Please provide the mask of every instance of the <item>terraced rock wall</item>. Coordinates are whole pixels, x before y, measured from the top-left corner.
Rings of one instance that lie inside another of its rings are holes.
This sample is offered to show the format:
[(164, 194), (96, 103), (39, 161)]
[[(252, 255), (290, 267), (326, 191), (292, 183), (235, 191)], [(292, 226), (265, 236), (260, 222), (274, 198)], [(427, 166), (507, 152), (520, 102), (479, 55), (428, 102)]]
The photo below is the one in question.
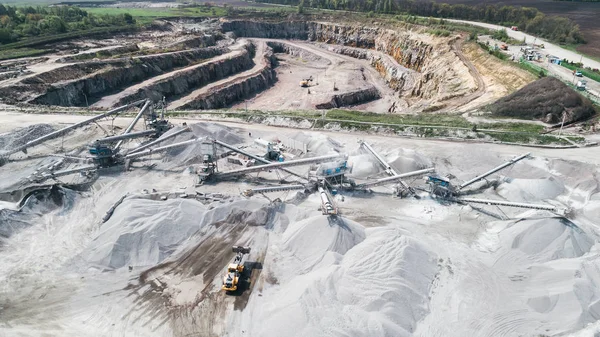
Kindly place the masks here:
[(273, 69), (275, 61), (272, 48), (268, 47), (264, 55), (263, 64), (259, 72), (236, 80), (234, 83), (230, 83), (214, 88), (205, 94), (198, 97), (187, 104), (181, 107), (181, 109), (214, 109), (223, 108), (229, 106), (233, 103), (238, 102), (268, 88), (276, 81), (276, 75)]
[[(95, 97), (99, 97), (154, 76), (210, 58), (220, 55), (228, 50), (225, 48), (213, 47), (190, 50), (186, 51), (144, 56), (134, 58), (82, 63), (67, 66), (22, 80), (20, 85), (26, 85), (30, 91), (28, 103), (67, 106), (83, 106), (93, 101)], [(23, 100), (27, 97), (19, 97)]]
[(226, 32), (232, 32), (239, 37), (275, 38), (286, 39), (299, 39), (304, 40), (308, 39), (308, 23), (304, 21), (289, 21), (276, 23), (245, 20), (231, 20), (222, 23), (222, 30)]
[(170, 77), (160, 81), (156, 82), (149, 86), (140, 89), (136, 92), (120, 99), (116, 106), (123, 105), (140, 99), (149, 98), (155, 101), (161, 100), (163, 96), (172, 100), (177, 97), (189, 92), (194, 89), (222, 79), (253, 67), (253, 58), (255, 54), (255, 46), (249, 43), (244, 50), (234, 56), (226, 58), (217, 62), (208, 62), (194, 68), (184, 71), (179, 72)]

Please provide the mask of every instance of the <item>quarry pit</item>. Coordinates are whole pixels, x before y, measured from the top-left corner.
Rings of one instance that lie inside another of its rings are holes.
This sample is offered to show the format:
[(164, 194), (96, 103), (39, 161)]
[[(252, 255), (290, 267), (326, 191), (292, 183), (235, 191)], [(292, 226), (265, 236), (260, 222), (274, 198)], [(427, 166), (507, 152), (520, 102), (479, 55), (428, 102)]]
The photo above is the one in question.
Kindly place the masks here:
[[(250, 109), (288, 110), (297, 109), (325, 109), (347, 107), (362, 111), (404, 113), (457, 109), (485, 94), (485, 84), (477, 70), (462, 54), (460, 46), (465, 37), (457, 36), (440, 38), (412, 29), (396, 29), (361, 27), (349, 25), (309, 21), (273, 22), (258, 22), (247, 20), (207, 20), (197, 24), (202, 34), (186, 35), (172, 23), (167, 22), (156, 32), (145, 32), (153, 38), (150, 44), (137, 34), (123, 36), (118, 39), (97, 40), (93, 42), (97, 47), (69, 56), (52, 56), (30, 61), (25, 72), (0, 82), (3, 101), (9, 104), (23, 103), (54, 106), (104, 108), (115, 107), (142, 98), (165, 99), (173, 110), (208, 109), (243, 106)], [(310, 83), (303, 87), (298, 83), (310, 78)]]
[[(318, 118), (285, 113), (341, 111), (385, 115), (445, 116), (449, 113), (484, 119), (474, 112), (535, 80), (531, 74), (499, 62), (470, 42), (464, 32), (440, 38), (415, 25), (392, 27), (312, 20), (275, 21), (228, 18), (217, 20), (161, 20), (146, 31), (107, 38), (61, 42), (53, 55), (14, 61), (10, 67), (25, 66), (24, 70), (0, 79), (0, 258), (0, 335), (15, 336), (426, 336), (592, 336), (600, 330), (600, 229), (600, 162), (596, 148), (581, 146), (525, 146), (482, 139), (426, 138), (379, 126), (344, 128), (343, 122), (318, 125)], [(244, 258), (245, 273), (237, 291), (223, 291), (224, 277), (235, 255), (233, 247), (250, 247)], [(467, 137), (478, 132), (461, 126), (454, 131)], [(242, 114), (248, 119), (220, 118), (222, 113)], [(261, 111), (283, 111), (259, 120)]]

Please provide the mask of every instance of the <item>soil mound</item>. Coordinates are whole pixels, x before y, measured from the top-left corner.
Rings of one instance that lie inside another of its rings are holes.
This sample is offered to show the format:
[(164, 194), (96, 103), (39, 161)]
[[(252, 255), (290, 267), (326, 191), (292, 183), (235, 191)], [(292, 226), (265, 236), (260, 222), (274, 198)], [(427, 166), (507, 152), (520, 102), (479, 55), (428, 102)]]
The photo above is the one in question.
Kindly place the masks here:
[(494, 114), (503, 116), (520, 118), (525, 119), (538, 119), (548, 123), (560, 123), (564, 114), (566, 123), (570, 123), (590, 117), (596, 113), (595, 109), (590, 101), (579, 94), (557, 79), (552, 77), (546, 77), (529, 84), (514, 93), (504, 97), (489, 106), (489, 110)]

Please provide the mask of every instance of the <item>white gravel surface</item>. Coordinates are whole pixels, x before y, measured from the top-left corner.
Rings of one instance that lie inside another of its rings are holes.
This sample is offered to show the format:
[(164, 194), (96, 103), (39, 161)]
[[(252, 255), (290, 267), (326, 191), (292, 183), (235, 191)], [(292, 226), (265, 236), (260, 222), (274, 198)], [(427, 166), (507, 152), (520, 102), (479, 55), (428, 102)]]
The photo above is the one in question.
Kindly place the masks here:
[[(600, 252), (598, 248), (600, 205), (596, 148), (565, 150), (533, 150), (534, 157), (489, 178), (499, 182), (498, 187), (484, 187), (471, 197), (554, 204), (571, 209), (570, 220), (542, 211), (479, 206), (443, 205), (422, 193), (422, 198), (395, 199), (383, 188), (372, 194), (345, 192), (337, 199), (341, 217), (324, 217), (318, 210), (320, 199), (315, 193), (292, 203), (271, 203), (260, 195), (243, 200), (238, 193), (249, 185), (261, 186), (261, 178), (276, 179), (275, 173), (253, 174), (254, 180), (234, 181), (195, 186), (195, 176), (188, 171), (199, 163), (195, 149), (187, 149), (135, 165), (131, 172), (112, 171), (102, 176), (85, 191), (66, 190), (58, 196), (34, 199), (20, 210), (0, 209), (0, 259), (0, 336), (283, 336), (524, 336), (553, 335), (593, 336), (600, 327)], [(233, 144), (252, 144), (248, 131), (256, 138), (289, 137), (308, 143), (312, 155), (338, 152), (351, 154), (355, 169), (351, 175), (358, 181), (385, 174), (372, 157), (359, 152), (358, 138), (366, 140), (400, 172), (434, 165), (440, 174), (454, 174), (456, 182), (464, 181), (528, 150), (496, 144), (461, 144), (429, 140), (295, 130), (254, 125), (200, 123), (192, 126), (194, 132), (172, 142), (195, 136), (217, 137)], [(227, 295), (220, 290), (220, 279), (235, 244), (250, 245), (252, 268), (250, 288), (239, 296)], [(0, 168), (3, 178), (39, 164), (40, 159), (23, 158)], [(115, 201), (130, 193), (106, 223), (99, 221)], [(201, 202), (191, 197), (197, 193), (232, 196), (210, 202)], [(85, 145), (86, 130), (68, 136), (69, 146)], [(270, 193), (269, 199), (291, 200), (296, 192)], [(117, 119), (116, 124), (126, 124), (127, 120)], [(167, 201), (154, 196), (169, 195)]]

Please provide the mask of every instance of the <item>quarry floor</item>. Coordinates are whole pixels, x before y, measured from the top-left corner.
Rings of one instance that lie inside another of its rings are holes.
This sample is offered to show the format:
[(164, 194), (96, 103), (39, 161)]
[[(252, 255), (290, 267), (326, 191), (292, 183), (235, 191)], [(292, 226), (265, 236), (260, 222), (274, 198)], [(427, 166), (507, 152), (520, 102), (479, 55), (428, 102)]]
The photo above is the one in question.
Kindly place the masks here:
[[(500, 182), (496, 189), (479, 184), (473, 197), (558, 205), (572, 210), (568, 220), (543, 211), (441, 204), (422, 192), (420, 198), (394, 199), (390, 187), (376, 187), (372, 193), (342, 192), (336, 199), (342, 215), (326, 218), (318, 210), (321, 201), (316, 193), (298, 199), (292, 191), (268, 194), (270, 200), (281, 199), (285, 203), (271, 202), (260, 196), (244, 199), (238, 193), (252, 186), (277, 185), (277, 174), (269, 171), (243, 179), (195, 186), (193, 150), (171, 153), (134, 164), (130, 172), (114, 170), (101, 175), (86, 191), (66, 190), (60, 206), (42, 198), (14, 214), (12, 204), (4, 202), (0, 227), (26, 223), (0, 244), (0, 336), (89, 336), (108, 335), (131, 336), (330, 336), (344, 334), (356, 336), (518, 336), (557, 335), (592, 336), (600, 327), (600, 270), (598, 249), (600, 208), (598, 157), (594, 148), (562, 150), (535, 149), (532, 157), (492, 177)], [(348, 152), (354, 180), (365, 181), (386, 175), (371, 156), (359, 150), (358, 140), (367, 141), (401, 173), (433, 165), (440, 175), (452, 174), (462, 182), (530, 149), (496, 144), (470, 144), (335, 132), (310, 131), (246, 124), (198, 122), (192, 119), (171, 119), (174, 125), (185, 122), (194, 128), (196, 136), (216, 137), (229, 143), (252, 146), (252, 138), (275, 139), (291, 138), (307, 144), (312, 156)], [(104, 136), (100, 127), (91, 126), (30, 150), (29, 156), (0, 167), (2, 188), (26, 175), (48, 159), (39, 157), (66, 143), (71, 148)], [(248, 260), (254, 263), (249, 290), (230, 296), (220, 291), (220, 276), (231, 256), (230, 246), (240, 244), (253, 247)], [(56, 125), (79, 121), (83, 116), (18, 114), (0, 113), (0, 134), (42, 121)], [(148, 199), (143, 191), (154, 189), (160, 193), (218, 193), (226, 196), (220, 201), (201, 203), (191, 198)], [(130, 194), (105, 224), (99, 221), (115, 201), (126, 194)], [(124, 128), (131, 119), (121, 118), (99, 124), (108, 131), (112, 124)], [(407, 179), (412, 186), (424, 186), (420, 179)], [(220, 170), (234, 168), (233, 164), (222, 162)], [(306, 172), (307, 167), (294, 167), (295, 172)]]
[[(397, 98), (395, 92), (387, 86), (385, 82), (368, 61), (338, 54), (319, 47), (314, 43), (303, 41), (268, 39), (251, 39), (262, 43), (267, 41), (287, 44), (304, 51), (309, 55), (305, 58), (282, 53), (276, 54), (280, 64), (276, 67), (277, 77), (277, 82), (270, 88), (258, 94), (254, 97), (234, 105), (233, 108), (293, 110), (298, 109), (312, 109), (315, 105), (330, 101), (334, 94), (349, 92), (366, 88), (372, 86), (376, 87), (382, 97), (374, 101), (353, 106), (353, 109), (382, 113), (386, 112)], [(306, 88), (300, 86), (300, 81), (313, 77), (312, 83)]]

